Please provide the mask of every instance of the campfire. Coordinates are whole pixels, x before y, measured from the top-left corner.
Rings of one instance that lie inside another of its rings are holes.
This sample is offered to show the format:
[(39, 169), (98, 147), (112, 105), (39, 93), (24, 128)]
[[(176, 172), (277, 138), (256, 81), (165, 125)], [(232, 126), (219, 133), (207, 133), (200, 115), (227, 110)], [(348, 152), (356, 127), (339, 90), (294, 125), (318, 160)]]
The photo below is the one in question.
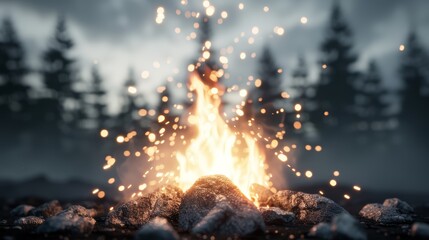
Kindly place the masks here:
[(188, 117), (189, 124), (197, 130), (197, 136), (190, 143), (184, 151), (177, 154), (177, 158), (179, 167), (179, 175), (177, 179), (178, 185), (185, 191), (198, 179), (203, 176), (217, 174), (221, 174), (227, 177), (250, 199), (250, 186), (255, 183), (267, 187), (270, 178), (265, 169), (265, 160), (264, 155), (259, 148), (255, 138), (248, 133), (244, 132), (233, 132), (225, 122), (224, 118), (220, 115), (221, 97), (224, 92), (224, 88), (218, 83), (218, 79), (214, 72), (208, 71), (210, 74), (202, 79), (197, 72), (192, 72), (189, 81), (189, 87), (191, 91), (195, 92), (195, 99), (193, 111)]

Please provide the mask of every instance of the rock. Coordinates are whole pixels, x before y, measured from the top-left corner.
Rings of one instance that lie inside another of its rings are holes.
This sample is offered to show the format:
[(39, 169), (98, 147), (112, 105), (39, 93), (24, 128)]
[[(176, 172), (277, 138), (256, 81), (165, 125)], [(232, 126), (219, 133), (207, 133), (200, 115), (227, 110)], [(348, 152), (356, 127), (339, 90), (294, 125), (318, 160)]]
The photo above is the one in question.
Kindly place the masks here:
[(10, 216), (13, 218), (19, 218), (27, 216), (29, 212), (33, 209), (34, 209), (34, 207), (29, 205), (24, 205), (24, 204), (16, 207), (10, 211)]
[(408, 214), (413, 214), (414, 212), (414, 210), (408, 203), (397, 198), (388, 198), (390, 199), (385, 199), (384, 203), (383, 201), (383, 206), (395, 208), (399, 213)]
[(14, 221), (14, 225), (17, 225), (22, 227), (26, 229), (29, 229), (34, 228), (44, 223), (44, 219), (39, 217), (33, 216), (28, 216), (26, 217), (22, 217)]
[(178, 234), (177, 233), (170, 224), (167, 219), (159, 217), (156, 217), (146, 224), (136, 233), (135, 238), (137, 240), (155, 239), (164, 240), (178, 240), (179, 238)]
[(361, 227), (359, 222), (352, 216), (348, 213), (342, 213), (335, 216), (330, 224), (325, 222), (320, 223), (314, 226), (310, 229), (309, 236), (314, 237), (321, 239), (337, 239), (360, 240), (366, 240), (367, 238), (366, 234)]
[(70, 206), (61, 212), (61, 213), (65, 213), (66, 212), (70, 213), (83, 217), (92, 217), (96, 216), (97, 212), (95, 209), (88, 209), (82, 206), (78, 205), (72, 205)]
[(140, 197), (118, 205), (114, 210), (109, 213), (106, 219), (106, 224), (109, 226), (124, 227), (124, 226), (128, 227), (137, 228), (148, 222), (151, 219), (158, 216), (166, 218), (173, 222), (177, 222), (180, 203), (181, 203), (183, 195), (183, 191), (177, 187), (169, 185), (160, 188), (153, 192)]
[(371, 204), (366, 205), (360, 210), (359, 215), (364, 218), (381, 224), (404, 223), (409, 222), (413, 220), (412, 216), (409, 214), (400, 213), (395, 207), (385, 206), (381, 204), (375, 203)]
[(413, 224), (411, 228), (411, 235), (418, 238), (425, 239), (429, 239), (429, 224), (418, 222), (417, 222)]
[(233, 214), (233, 209), (229, 203), (223, 195), (217, 195), (216, 198), (216, 204), (192, 229), (192, 233), (197, 234), (213, 233), (222, 224)]
[(297, 192), (288, 190), (284, 190), (278, 192), (269, 198), (268, 203), (269, 207), (278, 207), (286, 211), (291, 212), (295, 214), (297, 220), (302, 223), (309, 224), (315, 224), (321, 222), (327, 222), (331, 220), (335, 215), (342, 213), (347, 213), (347, 211), (333, 201), (325, 197), (321, 196), (317, 194), (309, 194), (301, 192)]
[(331, 230), (333, 234), (334, 239), (340, 239), (361, 240), (366, 240), (367, 238), (366, 234), (361, 227), (360, 224), (354, 217), (347, 213), (343, 213), (334, 217), (331, 224)]
[(311, 228), (310, 231), (308, 235), (319, 239), (331, 239), (333, 238), (333, 234), (331, 230), (331, 226), (330, 224), (325, 222), (321, 222)]
[(70, 211), (68, 212), (62, 212), (55, 216), (48, 218), (42, 225), (37, 228), (37, 232), (42, 233), (55, 233), (62, 232), (76, 234), (83, 234), (92, 232), (93, 229), (96, 222), (92, 217), (80, 216)]
[(29, 212), (29, 215), (34, 216), (36, 216), (46, 218), (53, 216), (54, 216), (63, 210), (62, 209), (62, 208), (59, 202), (60, 201), (54, 200), (53, 201), (45, 203), (38, 207), (33, 209)]
[[(245, 197), (243, 193), (226, 177), (222, 175), (212, 175), (199, 178), (194, 184), (185, 194), (182, 200), (179, 211), (179, 225), (182, 230), (218, 235), (241, 236), (249, 234), (259, 230), (264, 230), (265, 226), (262, 216), (253, 203)], [(210, 222), (213, 226), (206, 226)]]
[(295, 219), (295, 215), (293, 213), (281, 210), (280, 208), (274, 207), (263, 207), (259, 209), (261, 213), (265, 223), (271, 225), (283, 225), (289, 223)]
[(252, 184), (250, 188), (250, 191), (251, 199), (255, 202), (256, 199), (259, 204), (259, 206), (267, 206), (268, 198), (275, 194), (272, 191), (265, 187), (259, 184)]

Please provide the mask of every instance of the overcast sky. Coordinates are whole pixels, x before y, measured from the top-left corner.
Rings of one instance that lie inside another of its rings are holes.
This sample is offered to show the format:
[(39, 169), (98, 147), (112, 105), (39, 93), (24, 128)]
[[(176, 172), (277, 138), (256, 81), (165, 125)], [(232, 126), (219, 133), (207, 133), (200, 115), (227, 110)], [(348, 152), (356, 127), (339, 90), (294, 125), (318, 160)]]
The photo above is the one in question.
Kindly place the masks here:
[[(119, 92), (127, 76), (130, 67), (134, 69), (137, 77), (139, 90), (150, 104), (156, 104), (157, 98), (155, 90), (157, 86), (164, 85), (168, 76), (179, 82), (186, 80), (187, 66), (198, 54), (198, 45), (195, 40), (186, 39), (194, 30), (195, 19), (185, 17), (185, 11), (203, 11), (203, 0), (189, 0), (185, 6), (178, 0), (57, 0), (0, 0), (0, 18), (9, 16), (13, 19), (18, 32), (25, 45), (31, 67), (37, 69), (40, 65), (41, 53), (47, 48), (49, 40), (52, 36), (58, 16), (64, 15), (68, 23), (70, 34), (75, 41), (76, 47), (73, 54), (77, 59), (83, 79), (87, 79), (92, 64), (98, 63), (109, 94), (111, 112), (116, 112), (121, 104), (118, 98)], [(209, 1), (216, 8), (212, 19), (215, 24), (225, 10), (229, 16), (221, 24), (213, 25), (213, 47), (229, 59), (229, 67), (227, 71), (232, 77), (225, 83), (231, 85), (237, 83), (243, 85), (248, 76), (257, 74), (256, 62), (263, 45), (268, 45), (273, 51), (279, 66), (284, 69), (284, 88), (290, 80), (290, 72), (296, 65), (298, 55), (305, 55), (311, 70), (310, 80), (315, 81), (321, 67), (317, 62), (319, 55), (319, 46), (323, 38), (333, 1), (328, 0), (226, 1)], [(395, 89), (401, 85), (397, 73), (400, 56), (399, 46), (403, 44), (410, 30), (414, 28), (418, 33), (422, 43), (429, 44), (429, 1), (423, 0), (340, 0), (343, 12), (354, 33), (355, 52), (359, 55), (358, 69), (364, 70), (369, 59), (376, 59), (381, 68), (385, 85), (390, 88)], [(38, 169), (53, 178), (88, 177), (99, 178), (98, 174), (91, 174), (100, 171), (98, 165), (91, 169), (75, 171), (52, 171), (41, 165)], [(161, 24), (156, 24), (157, 8), (165, 8), (165, 18)], [(18, 178), (17, 172), (5, 167), (4, 174), (13, 178)], [(353, 166), (355, 175), (367, 171), (362, 163), (358, 166)], [(272, 31), (276, 27), (283, 27), (286, 33), (280, 36)], [(379, 182), (368, 178), (368, 185), (377, 187)], [(148, 71), (151, 75), (145, 79), (139, 77), (143, 71)], [(36, 84), (39, 79), (37, 75), (32, 75), (29, 81)], [(28, 172), (23, 173), (23, 178), (36, 173), (28, 167)], [(304, 25), (299, 20), (305, 16), (309, 21)], [(246, 58), (241, 61), (239, 57), (242, 52), (246, 52)], [(258, 27), (258, 34), (251, 33), (253, 27)], [(248, 43), (249, 37), (255, 38), (253, 44)], [(241, 2), (244, 6), (242, 10), (238, 9)], [(226, 53), (228, 46), (233, 52)], [(175, 32), (175, 28), (180, 28), (180, 33)], [(265, 12), (263, 7), (268, 7), (269, 11)], [(256, 53), (256, 58), (251, 57), (252, 53)], [(395, 171), (391, 178), (396, 178)]]
[[(165, 83), (165, 79), (170, 76), (179, 82), (184, 79), (187, 65), (197, 54), (197, 41), (185, 39), (193, 30), (194, 19), (185, 17), (185, 11), (203, 11), (203, 1), (189, 0), (185, 6), (180, 1), (130, 0), (79, 0), (69, 1), (47, 0), (1, 0), (0, 5), (0, 17), (10, 16), (14, 21), (18, 31), (25, 44), (32, 67), (38, 68), (41, 52), (46, 48), (59, 14), (67, 17), (70, 33), (76, 43), (75, 54), (79, 61), (82, 76), (87, 78), (92, 63), (97, 62), (105, 79), (110, 96), (111, 111), (117, 111), (120, 104), (116, 97), (121, 86), (125, 80), (130, 67), (134, 68), (137, 76), (143, 71), (150, 71), (150, 77), (146, 79), (139, 78), (139, 90), (145, 95), (148, 102), (156, 104), (154, 88)], [(228, 55), (230, 79), (226, 84), (240, 83), (250, 75), (256, 74), (255, 64), (256, 60), (251, 58), (251, 53), (255, 52), (257, 57), (263, 45), (267, 44), (274, 50), (278, 63), (285, 71), (285, 87), (289, 79), (290, 70), (296, 65), (297, 56), (301, 54), (306, 57), (311, 68), (311, 79), (316, 80), (320, 67), (317, 63), (319, 53), (318, 48), (323, 37), (332, 5), (332, 1), (301, 0), (297, 1), (276, 0), (278, 1), (209, 1), (215, 8), (215, 13), (212, 18), (214, 23), (221, 17), (221, 12), (226, 11), (228, 16), (223, 23), (214, 25), (214, 33), (213, 46), (220, 51), (232, 46), (234, 51)], [(368, 59), (375, 58), (381, 66), (386, 86), (398, 88), (397, 67), (400, 53), (398, 48), (404, 41), (412, 25), (418, 32), (423, 43), (428, 43), (429, 29), (429, 16), (426, 11), (429, 7), (429, 2), (424, 0), (377, 0), (342, 0), (341, 6), (354, 34), (355, 50), (359, 55), (358, 68), (365, 69)], [(162, 24), (156, 24), (157, 7), (165, 8), (165, 18)], [(277, 26), (283, 27), (286, 33), (281, 36), (274, 34), (273, 28)], [(254, 26), (259, 27), (259, 34), (253, 35), (251, 31)], [(239, 55), (244, 51), (247, 55), (246, 60), (240, 60)], [(304, 16), (308, 18), (307, 24), (301, 24), (300, 19)], [(247, 44), (249, 36), (255, 39), (254, 44)], [(244, 3), (244, 9), (239, 9), (239, 3)], [(175, 28), (180, 28), (181, 32), (175, 34)], [(264, 13), (264, 7), (268, 7), (269, 11)], [(175, 14), (177, 9), (181, 11), (180, 15)], [(233, 42), (238, 37), (239, 43)], [(159, 62), (160, 68), (154, 67)]]

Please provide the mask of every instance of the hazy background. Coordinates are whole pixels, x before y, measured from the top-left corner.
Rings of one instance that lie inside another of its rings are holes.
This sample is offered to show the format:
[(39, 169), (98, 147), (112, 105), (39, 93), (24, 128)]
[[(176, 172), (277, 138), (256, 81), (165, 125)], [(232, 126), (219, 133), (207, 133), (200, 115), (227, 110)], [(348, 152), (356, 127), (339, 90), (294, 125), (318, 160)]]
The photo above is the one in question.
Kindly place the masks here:
[[(100, 128), (113, 129), (112, 134), (143, 125), (150, 129), (154, 126), (142, 120), (135, 126), (135, 118), (126, 120), (126, 115), (133, 115), (138, 107), (157, 108), (160, 102), (157, 87), (166, 85), (168, 78), (172, 82), (184, 82), (188, 73), (187, 66), (197, 58), (200, 51), (199, 32), (192, 26), (198, 19), (185, 17), (185, 11), (205, 12), (201, 1), (189, 1), (184, 5), (180, 1), (96, 0), (92, 1), (24, 0), (0, 0), (0, 18), (11, 20), (25, 51), (25, 62), (28, 69), (23, 77), (24, 85), (32, 87), (33, 99), (42, 99), (48, 96), (40, 93), (44, 88), (42, 55), (50, 46), (58, 19), (65, 18), (68, 33), (75, 45), (70, 51), (70, 57), (76, 60), (74, 65), (75, 79), (79, 79), (76, 89), (85, 92), (92, 82), (91, 70), (95, 65), (102, 79), (102, 85), (105, 92), (106, 122), (93, 124), (95, 118), (88, 117), (90, 124), (83, 127), (82, 134), (72, 129), (72, 121), (65, 124), (69, 135), (64, 137), (61, 132), (49, 134), (37, 133), (35, 137), (30, 128), (16, 127), (24, 132), (8, 133), (18, 138), (10, 138), (4, 131), (0, 149), (0, 178), (7, 180), (20, 180), (42, 175), (54, 180), (80, 179), (91, 182), (104, 183), (112, 175), (102, 170), (105, 155), (118, 150), (107, 140), (101, 141), (99, 135)], [(287, 185), (313, 184), (317, 182), (328, 183), (334, 170), (339, 170), (341, 174), (338, 178), (345, 184), (358, 184), (365, 188), (429, 193), (428, 183), (427, 138), (420, 138), (419, 130), (401, 130), (400, 116), (403, 96), (400, 95), (405, 83), (399, 72), (402, 56), (407, 53), (407, 38), (411, 32), (416, 33), (423, 49), (427, 49), (429, 40), (429, 2), (414, 0), (407, 1), (395, 0), (344, 0), (339, 2), (345, 20), (352, 32), (352, 50), (358, 57), (353, 69), (362, 73), (367, 72), (369, 60), (374, 60), (379, 67), (382, 84), (388, 104), (383, 113), (386, 117), (386, 127), (381, 138), (350, 131), (337, 135), (330, 134), (327, 138), (295, 135), (291, 138), (303, 145), (307, 143), (323, 145), (324, 151), (320, 154), (309, 153), (304, 150), (292, 155), (291, 159), (301, 171), (310, 170), (314, 173), (313, 179), (297, 178), (287, 169), (283, 169)], [(323, 56), (320, 47), (325, 38), (334, 2), (309, 0), (293, 1), (273, 1), (209, 1), (217, 9), (211, 19), (211, 39), (216, 55), (228, 55), (229, 62), (226, 71), (230, 76), (222, 81), (227, 87), (236, 84), (246, 88), (246, 80), (250, 76), (257, 77), (260, 71), (259, 65), (263, 47), (268, 45), (278, 67), (282, 68), (278, 89), (294, 92), (294, 71), (297, 67), (299, 55), (307, 61), (307, 85), (313, 89), (319, 83)], [(139, 97), (133, 111), (126, 93), (127, 81), (137, 88)], [(179, 102), (184, 100), (184, 92), (173, 87), (170, 91), (172, 98)], [(165, 18), (161, 24), (156, 23), (157, 7), (165, 8)], [(426, 101), (421, 108), (416, 108), (417, 116), (428, 114), (420, 111), (429, 109)], [(223, 10), (229, 14), (222, 24), (216, 24)], [(272, 31), (276, 26), (284, 28), (285, 33), (280, 36)], [(65, 148), (61, 152), (53, 142), (58, 142), (61, 137), (67, 139), (60, 144)], [(427, 76), (422, 82), (422, 95), (426, 96)], [(31, 112), (47, 111), (30, 104)], [(355, 139), (367, 139), (351, 143), (343, 139)], [(9, 129), (8, 122), (4, 120), (2, 129)], [(259, 28), (257, 34), (251, 33), (254, 26)], [(246, 59), (240, 59), (241, 52), (246, 52)], [(301, 17), (306, 17), (309, 21), (302, 24)], [(248, 44), (249, 36), (255, 40), (253, 44)], [(429, 65), (422, 65), (422, 69), (427, 72)], [(244, 3), (244, 8), (240, 11), (238, 3)], [(33, 122), (34, 113), (26, 118)], [(197, 39), (189, 39), (194, 31)], [(403, 43), (406, 51), (398, 50)], [(124, 125), (132, 122), (129, 128)]]

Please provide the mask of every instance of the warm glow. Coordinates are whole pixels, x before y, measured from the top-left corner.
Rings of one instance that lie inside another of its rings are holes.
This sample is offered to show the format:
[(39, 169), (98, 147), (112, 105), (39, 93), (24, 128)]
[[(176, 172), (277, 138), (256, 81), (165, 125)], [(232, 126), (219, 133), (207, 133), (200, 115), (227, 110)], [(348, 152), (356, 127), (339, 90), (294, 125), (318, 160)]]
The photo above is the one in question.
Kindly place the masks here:
[[(198, 134), (191, 142), (185, 150), (177, 154), (177, 158), (179, 166), (179, 174), (177, 181), (180, 187), (184, 190), (188, 189), (197, 179), (203, 176), (215, 174), (221, 174), (226, 176), (234, 182), (246, 196), (250, 197), (249, 192), (249, 188), (254, 182), (264, 186), (268, 186), (269, 177), (265, 171), (264, 164), (264, 156), (258, 148), (255, 140), (248, 134), (244, 132), (238, 136), (232, 132), (219, 113), (219, 108), (221, 104), (221, 98), (219, 94), (223, 93), (222, 87), (216, 84), (217, 79), (211, 83), (205, 84), (196, 73), (192, 73), (190, 79), (190, 90), (195, 92), (196, 98), (195, 109), (191, 116), (192, 123), (197, 130)], [(239, 140), (242, 145), (238, 145)], [(215, 87), (216, 91), (211, 90)]]

